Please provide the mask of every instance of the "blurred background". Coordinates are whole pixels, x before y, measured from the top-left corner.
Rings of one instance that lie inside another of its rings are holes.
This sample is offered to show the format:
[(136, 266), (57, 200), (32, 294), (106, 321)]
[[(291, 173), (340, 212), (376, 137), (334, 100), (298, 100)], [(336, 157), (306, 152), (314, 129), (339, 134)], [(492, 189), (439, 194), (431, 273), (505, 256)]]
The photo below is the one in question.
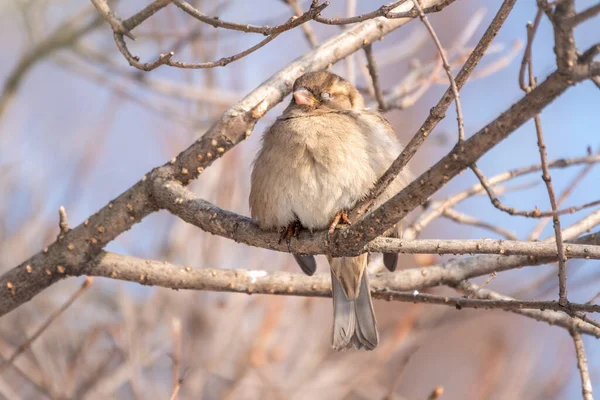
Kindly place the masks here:
[[(427, 399), (437, 387), (444, 399), (577, 399), (581, 392), (572, 340), (565, 330), (501, 311), (457, 309), (442, 306), (375, 301), (382, 339), (377, 351), (336, 353), (330, 349), (331, 299), (320, 299), (168, 290), (96, 277), (93, 286), (47, 330), (14, 364), (0, 375), (1, 399), (170, 399), (174, 385), (174, 363), (182, 377), (179, 399)], [(0, 271), (4, 273), (51, 243), (58, 232), (58, 206), (64, 206), (74, 227), (140, 179), (148, 170), (169, 160), (200, 136), (226, 109), (281, 68), (311, 49), (300, 27), (288, 32), (254, 53), (221, 69), (185, 70), (163, 67), (148, 73), (131, 68), (115, 47), (111, 30), (88, 0), (5, 0), (0, 3), (0, 83)], [(108, 251), (199, 268), (258, 269), (299, 272), (291, 256), (238, 244), (203, 232), (163, 211), (152, 215), (108, 245)], [(395, 108), (385, 114), (404, 143), (412, 137), (448, 85), (435, 48), (423, 25), (417, 19), (373, 45), (384, 89)], [(522, 96), (517, 79), (526, 35), (525, 24), (536, 16), (535, 0), (518, 2), (461, 96), (467, 136), (477, 131)], [(212, 28), (169, 5), (134, 31), (138, 41), (128, 42), (131, 52), (150, 62), (159, 53), (175, 50), (177, 59), (193, 62), (208, 61), (239, 52), (261, 40), (263, 36)], [(599, 150), (600, 91), (589, 81), (570, 89), (541, 114), (550, 160), (582, 156)], [(249, 171), (263, 131), (280, 114), (289, 98), (262, 119), (250, 138), (218, 160), (190, 187), (196, 194), (220, 207), (248, 216)], [(497, 11), (501, 1), (462, 0), (429, 17), (457, 71)], [(70, 278), (55, 285), (0, 320), (0, 355), (6, 358), (49, 317), (79, 286), (84, 278)], [(276, 0), (245, 1), (189, 1), (207, 14), (242, 23), (276, 25), (293, 15), (289, 4)], [(540, 163), (532, 120), (487, 154), (478, 164), (489, 177), (511, 169)], [(556, 265), (503, 272), (487, 287), (522, 299), (557, 299)], [(486, 197), (477, 195), (457, 205), (454, 209), (504, 229), (516, 237), (527, 240), (540, 221), (509, 216), (494, 209)], [(581, 166), (551, 171), (556, 190), (560, 193), (581, 178), (562, 206), (581, 204), (598, 199), (600, 170)], [(520, 210), (549, 209), (546, 190), (538, 172), (508, 181), (501, 201)], [(415, 173), (422, 173), (453, 147), (457, 133), (453, 106), (410, 164)], [(598, 293), (598, 261), (569, 261), (569, 293), (571, 301), (586, 302)], [(507, 235), (439, 217), (417, 234), (422, 238), (499, 238)], [(551, 25), (544, 17), (532, 51), (535, 74), (540, 81), (555, 68)], [(356, 83), (372, 103), (364, 54), (360, 52), (332, 67), (334, 71)], [(370, 12), (382, 4), (376, 1), (360, 1), (356, 10), (348, 10), (346, 1), (336, 1), (324, 12), (325, 17)], [(467, 170), (433, 197), (440, 201), (477, 183), (476, 177)], [(598, 17), (576, 29), (577, 45), (584, 50), (599, 40)], [(590, 337), (584, 338), (593, 383), (599, 379), (598, 344)], [(113, 1), (112, 8), (124, 19), (141, 10), (149, 1)], [(449, 257), (405, 255), (403, 268), (424, 267), (442, 262)], [(320, 42), (340, 32), (342, 27), (309, 23)], [(567, 227), (594, 210), (561, 217)], [(552, 235), (552, 224), (546, 224), (537, 236), (542, 239)], [(404, 222), (408, 229), (421, 212), (419, 208)], [(577, 0), (577, 9), (590, 7), (595, 1)], [(451, 289), (431, 289), (431, 293), (454, 293)], [(326, 271), (325, 259), (319, 257), (319, 270)], [(299, 2), (305, 11), (311, 1)]]

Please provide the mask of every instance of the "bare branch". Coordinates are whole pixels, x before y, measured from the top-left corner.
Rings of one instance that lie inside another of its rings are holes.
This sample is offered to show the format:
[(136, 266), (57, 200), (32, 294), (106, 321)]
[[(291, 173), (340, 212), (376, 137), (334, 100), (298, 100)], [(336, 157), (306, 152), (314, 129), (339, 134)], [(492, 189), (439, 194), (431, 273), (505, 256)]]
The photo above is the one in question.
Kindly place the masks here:
[[(560, 195), (556, 205), (559, 206), (569, 197), (572, 192), (580, 183), (594, 167), (594, 164), (589, 164), (584, 167), (575, 177), (570, 183), (563, 191)], [(547, 223), (551, 219), (547, 218), (546, 219), (542, 219), (534, 229), (529, 236), (528, 240), (536, 240), (538, 239)], [(551, 167), (552, 162), (547, 166)]]
[(600, 12), (600, 2), (598, 4), (591, 6), (585, 10), (563, 21), (564, 24), (571, 27), (574, 27), (599, 14)]
[(488, 195), (493, 206), (499, 210), (509, 214), (531, 218), (538, 218), (551, 217), (569, 214), (588, 208), (600, 205), (600, 200), (593, 201), (579, 206), (575, 206), (560, 210), (543, 211), (543, 212), (536, 208), (530, 211), (523, 211), (514, 209), (503, 204), (498, 198), (486, 177), (478, 167), (473, 163), (470, 167), (479, 180), (481, 185), (485, 190)]
[(527, 42), (524, 54), (521, 63), (519, 74), (519, 85), (522, 90), (526, 92), (532, 89), (525, 83), (525, 71), (528, 65), (529, 61), (532, 57), (532, 47), (534, 38), (539, 26), (543, 12), (542, 8), (538, 8), (533, 24), (529, 22), (526, 27), (527, 31)]
[[(551, 19), (554, 30), (554, 37), (555, 43), (554, 50), (556, 57), (556, 63), (559, 71), (566, 73), (571, 73), (574, 67), (577, 63), (577, 55), (575, 43), (573, 27), (566, 23), (570, 18), (574, 17), (575, 13), (574, 0), (563, 0), (557, 2), (551, 15)], [(540, 0), (538, 0), (538, 5)]]
[[(538, 146), (540, 155), (543, 174), (542, 178), (545, 182), (553, 214), (553, 223), (558, 254), (559, 284), (559, 304), (566, 305), (568, 301), (566, 284), (567, 279), (566, 274), (566, 261), (565, 250), (563, 242), (559, 215), (557, 213), (557, 202), (552, 183), (548, 167), (546, 148), (543, 135), (540, 116), (536, 115), (534, 118), (538, 142)], [(530, 82), (530, 86), (535, 84)]]
[[(308, 42), (313, 48), (317, 47), (319, 41), (311, 26), (310, 22), (307, 22), (303, 24), (302, 23), (301, 27)], [(283, 0), (288, 3), (294, 12), (297, 17), (303, 16), (303, 12), (298, 0)]]
[(79, 20), (85, 15), (94, 8), (90, 9), (84, 9), (72, 18), (66, 21), (22, 57), (20, 59), (8, 75), (5, 81), (4, 86), (0, 95), (0, 120), (1, 120), (8, 106), (16, 94), (21, 82), (30, 69), (47, 56), (60, 49), (70, 45), (98, 27), (102, 24), (103, 20), (100, 15), (88, 22), (82, 25)]
[[(267, 294), (295, 296), (326, 297), (331, 296), (330, 275), (322, 273), (309, 277), (305, 275), (281, 272), (209, 269), (199, 269), (103, 252), (83, 273), (131, 281), (146, 285), (153, 285), (179, 289), (187, 289), (232, 292), (251, 294)], [(393, 273), (385, 272), (379, 273), (371, 278), (371, 287), (374, 297), (383, 299), (442, 304), (453, 306), (460, 305), (479, 307), (505, 308), (522, 315), (568, 328), (579, 326), (583, 332), (600, 338), (600, 330), (587, 322), (576, 319), (556, 310), (564, 311), (568, 309), (555, 302), (521, 302), (495, 293), (462, 281), (482, 272), (471, 268), (469, 264), (451, 262), (444, 265), (404, 270)], [(414, 291), (441, 284), (447, 284), (472, 294), (475, 298), (491, 300), (491, 303), (479, 303), (466, 298), (451, 298), (446, 302), (445, 297), (414, 294)], [(598, 311), (600, 306), (594, 305), (569, 303), (568, 307), (575, 309)], [(479, 267), (491, 264), (481, 259), (478, 263)], [(407, 295), (402, 291), (411, 291)]]
[(373, 45), (369, 44), (364, 47), (364, 51), (366, 56), (368, 70), (372, 81), (375, 98), (378, 104), (381, 111), (386, 111), (387, 109), (379, 79), (379, 75), (376, 63), (372, 50), (372, 46)]
[(592, 385), (590, 377), (588, 368), (588, 364), (583, 342), (580, 331), (576, 328), (572, 328), (570, 331), (574, 343), (577, 359), (578, 368), (580, 372), (581, 383), (582, 391), (582, 395), (584, 400), (593, 400), (592, 389)]
[[(88, 277), (81, 286), (60, 308), (53, 312), (34, 334), (19, 346), (17, 350), (12, 354), (10, 358), (0, 365), (0, 374), (4, 372), (8, 366), (12, 364), (17, 357), (21, 355), (24, 351), (28, 349), (35, 340), (63, 313), (90, 287), (93, 281), (92, 277)], [(8, 286), (9, 291), (13, 289), (12, 287)]]
[[(318, 22), (329, 25), (346, 25), (361, 22), (378, 17), (383, 17), (391, 19), (410, 18), (415, 18), (419, 16), (417, 9), (411, 9), (407, 11), (392, 11), (397, 7), (407, 2), (409, 0), (401, 0), (390, 4), (382, 6), (378, 9), (371, 12), (348, 18), (341, 18), (337, 17), (331, 18), (326, 18), (319, 16), (314, 20)], [(424, 13), (430, 13), (439, 12), (456, 0), (444, 0), (436, 4), (425, 8)]]
[(464, 122), (458, 87), (452, 74), (452, 71), (447, 57), (442, 45), (433, 28), (429, 22), (420, 5), (418, 0), (411, 0), (418, 11), (421, 20), (429, 32), (437, 48), (442, 61), (443, 66), (448, 78), (453, 96), (455, 100), (458, 128), (458, 140), (459, 146), (465, 140), (464, 127)]
[(443, 216), (460, 224), (476, 226), (496, 233), (501, 235), (510, 240), (518, 240), (517, 236), (513, 233), (505, 229), (483, 221), (450, 208), (443, 210), (442, 214)]
[(259, 33), (268, 36), (281, 33), (301, 25), (311, 20), (329, 5), (328, 1), (320, 5), (316, 4), (311, 5), (310, 10), (293, 17), (284, 23), (276, 26), (257, 26), (249, 24), (239, 24), (225, 21), (217, 17), (209, 17), (196, 9), (185, 0), (171, 0), (175, 5), (191, 16), (216, 28), (221, 28), (251, 33)]
[[(183, 220), (211, 233), (253, 246), (297, 254), (328, 254), (327, 232), (313, 233), (301, 232), (298, 239), (291, 239), (288, 243), (280, 241), (280, 234), (275, 231), (268, 232), (261, 230), (253, 220), (222, 209), (202, 199), (196, 198), (193, 193), (177, 182), (156, 182), (153, 195), (158, 205), (176, 215)], [(556, 256), (556, 244), (552, 243), (493, 240), (407, 240), (380, 237), (370, 242), (364, 249), (354, 250), (349, 247), (343, 247), (336, 252), (336, 256), (354, 256), (366, 251), (381, 253), (392, 253), (469, 254), (473, 253), (506, 255), (511, 254), (520, 254), (544, 257), (549, 256)], [(572, 246), (567, 253), (568, 257), (593, 258), (600, 258), (600, 247), (590, 246)]]
[[(512, 312), (529, 317), (539, 321), (545, 321), (552, 325), (556, 325), (568, 329), (578, 328), (582, 334), (584, 329), (594, 336), (595, 334), (590, 332), (600, 332), (600, 329), (589, 323), (578, 318), (574, 318), (562, 312), (546, 310), (515, 310), (510, 311)], [(487, 289), (482, 289), (473, 283), (463, 282), (455, 287), (456, 288), (477, 298), (493, 300), (503, 300), (507, 301), (514, 300), (513, 298), (496, 293)]]
[[(474, 299), (467, 297), (453, 297), (443, 296), (414, 292), (399, 292), (388, 290), (383, 293), (382, 296), (389, 295), (388, 300), (397, 300), (405, 302), (421, 303), (453, 306), (458, 309), (466, 308), (487, 309), (518, 310), (543, 310), (564, 311), (566, 308), (555, 301), (542, 301), (481, 299)], [(600, 312), (600, 306), (595, 306), (584, 304), (574, 304), (570, 303), (568, 306), (572, 311), (595, 312)]]
[(124, 35), (133, 40), (136, 40), (135, 36), (128, 30), (124, 26), (122, 22), (110, 9), (110, 8), (105, 0), (90, 0), (93, 4), (100, 13), (104, 19), (108, 22), (114, 32), (119, 34)]

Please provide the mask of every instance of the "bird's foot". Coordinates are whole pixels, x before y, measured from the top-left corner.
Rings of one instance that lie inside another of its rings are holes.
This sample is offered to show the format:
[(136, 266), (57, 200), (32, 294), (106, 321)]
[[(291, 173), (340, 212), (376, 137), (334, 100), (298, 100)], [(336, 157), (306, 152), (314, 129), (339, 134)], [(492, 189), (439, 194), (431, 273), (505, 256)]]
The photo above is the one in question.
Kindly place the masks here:
[(298, 240), (300, 232), (303, 228), (302, 224), (298, 220), (294, 220), (296, 221), (291, 222), (286, 226), (282, 227), (280, 231), (280, 237), (278, 243), (279, 244), (285, 239), (288, 244), (290, 243), (292, 237), (296, 237)]
[(351, 222), (348, 217), (348, 213), (347, 210), (342, 210), (337, 212), (334, 218), (329, 227), (328, 231), (330, 235), (334, 233), (335, 229), (339, 226), (341, 229), (340, 222), (347, 225), (351, 225)]

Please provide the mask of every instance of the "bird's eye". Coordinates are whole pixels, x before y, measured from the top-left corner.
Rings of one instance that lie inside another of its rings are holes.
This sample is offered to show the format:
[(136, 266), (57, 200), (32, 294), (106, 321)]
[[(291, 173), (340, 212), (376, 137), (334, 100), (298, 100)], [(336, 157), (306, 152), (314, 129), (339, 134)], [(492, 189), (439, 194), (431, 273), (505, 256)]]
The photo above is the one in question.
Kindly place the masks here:
[(328, 100), (332, 97), (331, 96), (329, 93), (325, 92), (322, 92), (324, 93), (321, 93), (321, 98), (324, 100)]

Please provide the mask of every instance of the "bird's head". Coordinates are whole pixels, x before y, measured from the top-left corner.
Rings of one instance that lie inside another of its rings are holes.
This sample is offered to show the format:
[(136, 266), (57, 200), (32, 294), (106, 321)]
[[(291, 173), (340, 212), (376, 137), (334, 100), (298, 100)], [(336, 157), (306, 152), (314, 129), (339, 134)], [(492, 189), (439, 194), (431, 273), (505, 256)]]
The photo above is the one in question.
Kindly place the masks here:
[(357, 89), (352, 86), (349, 82), (337, 75), (326, 71), (319, 71), (304, 74), (295, 81), (293, 88), (293, 97), (291, 102), (291, 106), (300, 108), (306, 111), (319, 110), (327, 111), (330, 110), (336, 110), (340, 111), (347, 110), (360, 111), (364, 109), (364, 101)]

